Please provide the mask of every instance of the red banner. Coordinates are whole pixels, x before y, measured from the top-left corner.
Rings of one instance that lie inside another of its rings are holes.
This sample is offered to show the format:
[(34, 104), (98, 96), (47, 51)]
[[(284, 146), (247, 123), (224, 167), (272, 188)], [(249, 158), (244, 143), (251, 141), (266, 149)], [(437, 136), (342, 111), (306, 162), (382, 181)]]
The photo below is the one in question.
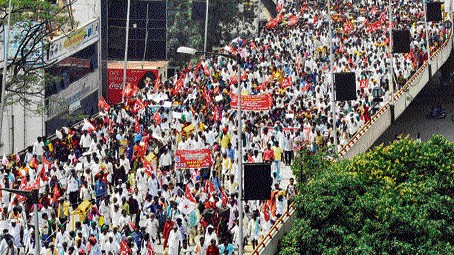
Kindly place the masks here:
[[(123, 80), (123, 69), (113, 68), (108, 68), (108, 102), (114, 104), (122, 102)], [(158, 77), (158, 70), (138, 69), (128, 69), (126, 72), (126, 82), (137, 85), (139, 88), (143, 88), (145, 84), (146, 77), (154, 76), (150, 84), (154, 84), (154, 80)]]
[[(261, 111), (270, 110), (272, 105), (273, 105), (273, 100), (270, 94), (265, 94), (263, 95), (242, 95), (241, 108), (246, 111)], [(238, 106), (238, 98), (237, 94), (231, 94), (231, 103), (230, 101), (231, 108), (237, 108)]]
[(205, 168), (209, 167), (213, 164), (211, 156), (211, 150), (209, 149), (197, 149), (193, 150), (176, 150), (175, 155), (175, 166), (177, 169), (192, 168)]

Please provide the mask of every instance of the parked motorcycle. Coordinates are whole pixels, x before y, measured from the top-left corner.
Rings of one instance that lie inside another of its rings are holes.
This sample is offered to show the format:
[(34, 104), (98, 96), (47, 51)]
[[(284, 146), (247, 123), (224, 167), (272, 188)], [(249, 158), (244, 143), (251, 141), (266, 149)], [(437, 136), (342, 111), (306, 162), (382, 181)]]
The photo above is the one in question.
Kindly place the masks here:
[(445, 119), (447, 114), (446, 109), (445, 109), (440, 105), (439, 105), (431, 108), (431, 110), (426, 116), (427, 119)]

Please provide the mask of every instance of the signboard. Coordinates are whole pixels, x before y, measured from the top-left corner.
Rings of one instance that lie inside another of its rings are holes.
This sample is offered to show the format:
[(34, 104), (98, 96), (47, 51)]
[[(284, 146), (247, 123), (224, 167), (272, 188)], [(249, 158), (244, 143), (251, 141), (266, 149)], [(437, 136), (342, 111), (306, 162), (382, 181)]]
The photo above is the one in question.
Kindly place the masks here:
[[(270, 110), (272, 105), (273, 105), (273, 100), (271, 96), (272, 95), (266, 94), (264, 95), (242, 95), (241, 108), (245, 111), (263, 111)], [(237, 94), (231, 94), (231, 108), (237, 108), (238, 106), (238, 98)]]
[[(27, 56), (27, 63), (31, 65), (38, 66), (42, 65), (43, 51), (44, 45), (42, 41), (35, 43), (34, 39), (37, 37), (40, 37), (39, 33), (33, 37), (28, 34), (33, 34), (34, 30), (38, 23), (31, 21), (26, 22), (17, 22), (11, 27), (9, 36), (8, 55), (9, 60), (16, 58), (17, 60), (22, 58), (22, 52), (26, 52)], [(2, 47), (3, 49), (3, 43), (5, 36), (6, 29), (4, 27), (1, 35)], [(1, 61), (5, 60), (4, 59), (4, 50), (2, 50)], [(23, 40), (27, 40), (26, 42)]]
[(175, 155), (175, 166), (177, 169), (194, 168), (205, 168), (209, 167), (213, 164), (211, 156), (211, 150), (209, 149), (198, 149), (194, 150), (176, 150)]
[[(108, 102), (115, 104), (122, 102), (123, 80), (123, 69), (115, 68), (108, 68)], [(126, 72), (126, 82), (129, 83), (138, 85), (139, 88), (143, 88), (146, 77), (150, 77), (150, 72), (153, 77), (152, 82), (154, 82), (154, 80), (158, 75), (158, 70), (154, 69), (153, 70), (147, 69), (128, 69)]]
[(48, 61), (59, 61), (94, 43), (98, 41), (99, 35), (99, 23), (97, 18), (96, 20), (92, 21), (86, 25), (81, 27), (74, 31), (66, 35), (61, 36), (50, 42), (49, 52), (47, 57)]

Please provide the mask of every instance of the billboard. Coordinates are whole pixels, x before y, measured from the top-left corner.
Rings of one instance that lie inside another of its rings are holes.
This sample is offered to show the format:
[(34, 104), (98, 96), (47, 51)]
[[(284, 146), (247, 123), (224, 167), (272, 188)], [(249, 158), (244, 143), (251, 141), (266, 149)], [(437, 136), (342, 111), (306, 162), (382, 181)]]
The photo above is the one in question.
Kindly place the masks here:
[[(108, 100), (107, 98), (108, 103), (115, 104), (122, 102), (123, 80), (123, 76), (124, 70), (120, 68), (108, 68)], [(145, 80), (148, 76), (152, 82), (157, 78), (159, 74), (157, 69), (126, 69), (126, 83), (136, 84), (139, 88), (143, 88), (145, 84)]]
[(59, 61), (75, 53), (81, 49), (83, 49), (92, 44), (98, 41), (99, 35), (99, 20), (97, 19), (75, 30), (67, 35), (61, 36), (50, 42), (49, 50), (47, 58), (48, 61)]

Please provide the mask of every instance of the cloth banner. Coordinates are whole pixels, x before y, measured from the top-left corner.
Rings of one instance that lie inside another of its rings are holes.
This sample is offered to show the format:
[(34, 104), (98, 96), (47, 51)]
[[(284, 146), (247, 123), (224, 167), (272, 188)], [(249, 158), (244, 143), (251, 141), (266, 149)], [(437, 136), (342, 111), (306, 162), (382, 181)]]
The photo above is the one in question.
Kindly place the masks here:
[[(273, 105), (273, 101), (271, 95), (267, 94), (263, 94), (265, 95), (242, 95), (242, 99), (241, 106), (242, 110), (247, 111), (263, 111), (270, 110), (272, 105)], [(235, 94), (231, 94), (231, 108), (237, 108), (238, 106), (238, 96)]]
[(193, 150), (176, 150), (175, 155), (175, 166), (177, 169), (194, 168), (206, 168), (212, 165), (213, 165), (210, 149), (197, 149)]

